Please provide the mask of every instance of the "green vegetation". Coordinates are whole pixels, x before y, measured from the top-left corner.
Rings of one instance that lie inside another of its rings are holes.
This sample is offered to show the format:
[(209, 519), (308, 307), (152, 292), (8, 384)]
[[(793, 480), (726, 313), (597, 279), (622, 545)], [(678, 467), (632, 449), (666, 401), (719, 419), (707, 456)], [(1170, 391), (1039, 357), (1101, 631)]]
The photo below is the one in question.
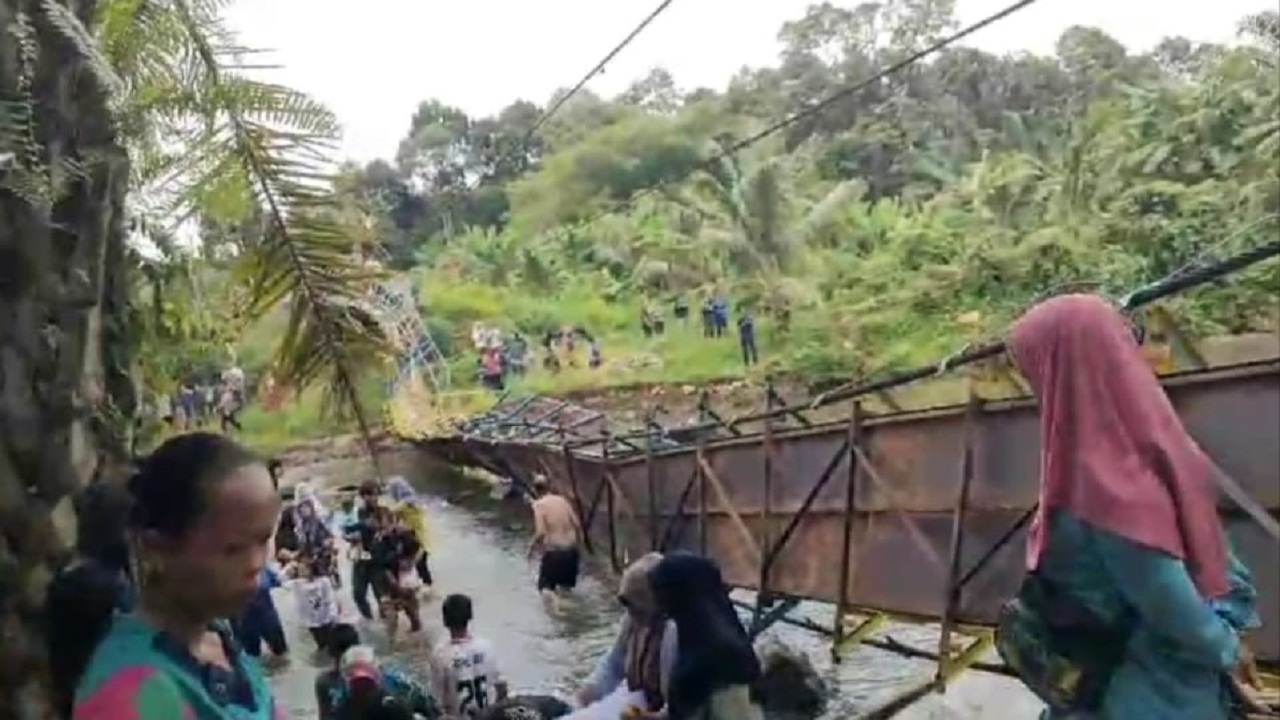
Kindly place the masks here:
[[(1243, 19), (1239, 44), (1223, 48), (1172, 37), (1146, 54), (1131, 53), (1098, 29), (1070, 27), (1052, 57), (1000, 56), (958, 46), (852, 94), (739, 151), (735, 144), (860, 80), (952, 30), (950, 4), (893, 2), (847, 10), (821, 3), (779, 30), (784, 49), (778, 67), (745, 69), (724, 88), (681, 90), (671, 73), (657, 68), (615, 99), (580, 92), (532, 133), (544, 107), (520, 99), (493, 117), (474, 119), (438, 100), (422, 102), (394, 160), (344, 166), (329, 192), (302, 155), (321, 151), (337, 130), (332, 114), (287, 89), (255, 84), (196, 52), (219, 25), (214, 6), (176, 4), (145, 17), (133, 0), (103, 2), (94, 32), (113, 75), (128, 79), (119, 101), (125, 147), (135, 161), (130, 193), (165, 200), (131, 218), (153, 250), (130, 255), (129, 359), (149, 401), (184, 378), (214, 372), (235, 356), (256, 386), (270, 375), (294, 397), (280, 412), (251, 407), (244, 416), (247, 438), (267, 449), (376, 422), (389, 377), (385, 346), (359, 299), (376, 276), (361, 260), (372, 252), (420, 286), (429, 329), (449, 360), (455, 387), (472, 385), (476, 359), (468, 335), (475, 321), (522, 333), (536, 350), (544, 333), (571, 324), (599, 338), (606, 367), (546, 372), (535, 364), (518, 389), (551, 393), (615, 384), (700, 381), (744, 374), (732, 319), (741, 308), (754, 311), (763, 362), (751, 371), (783, 373), (811, 380), (867, 374), (932, 360), (999, 329), (1036, 298), (1076, 284), (1118, 293), (1205, 258), (1257, 244), (1275, 231), (1280, 205), (1280, 93), (1274, 81), (1280, 26), (1274, 11)], [(1272, 263), (1168, 303), (1194, 335), (1276, 329), (1278, 268)], [(714, 294), (731, 302), (729, 337), (702, 339), (698, 306)], [(128, 16), (156, 25), (163, 41), (150, 57), (127, 42)], [(199, 244), (183, 248), (164, 218), (198, 217)], [(652, 339), (639, 332), (642, 306), (662, 311), (668, 332)], [(280, 121), (304, 132), (302, 152), (279, 140)], [(174, 77), (196, 77), (194, 98), (176, 92)], [(691, 306), (687, 324), (672, 317), (677, 296)], [(213, 129), (191, 141), (193, 121)]]
[[(0, 258), (5, 270), (1, 302), (35, 314), (5, 327), (54, 329), (82, 310), (94, 314), (65, 327), (68, 337), (44, 341), (62, 357), (83, 357), (85, 378), (71, 372), (76, 363), (61, 362), (57, 384), (100, 399), (93, 411), (110, 452), (149, 442), (157, 399), (193, 376), (209, 377), (225, 367), (241, 330), (269, 317), (278, 320), (266, 346), (254, 349), (278, 383), (309, 389), (365, 426), (362, 369), (379, 367), (386, 340), (359, 302), (380, 274), (367, 266), (359, 251), (368, 240), (363, 215), (335, 191), (322, 163), (341, 131), (334, 114), (298, 91), (252, 78), (248, 55), (224, 25), (218, 0), (88, 0), (69, 10), (58, 0), (35, 3), (0, 1), (0, 34), (12, 40), (0, 54), (0, 162)], [(53, 379), (26, 380), (16, 371), (6, 374), (13, 387), (33, 387)], [(27, 329), (0, 334), (5, 345), (31, 341)], [(142, 437), (132, 432), (138, 415), (144, 418)], [(42, 317), (39, 303), (53, 303), (56, 309)]]
[[(455, 382), (468, 380), (476, 362), (466, 337), (474, 320), (521, 332), (536, 346), (546, 329), (580, 324), (600, 339), (609, 370), (529, 374), (527, 388), (551, 392), (605, 382), (690, 381), (742, 373), (736, 340), (703, 341), (695, 328), (647, 341), (639, 331), (640, 308), (646, 300), (663, 309), (670, 329), (672, 298), (687, 297), (695, 326), (702, 297), (714, 292), (756, 311), (764, 369), (812, 377), (863, 374), (938, 358), (983, 334), (995, 332), (1035, 299), (1076, 283), (1117, 294), (1205, 257), (1221, 256), (1274, 237), (1280, 203), (1280, 91), (1275, 81), (1280, 28), (1274, 11), (1242, 20), (1239, 45), (1224, 48), (1171, 37), (1146, 54), (1131, 53), (1097, 28), (1072, 27), (1063, 34), (1053, 57), (1001, 56), (958, 46), (849, 96), (749, 148), (722, 157), (722, 150), (946, 34), (955, 24), (950, 4), (890, 2), (847, 10), (821, 3), (779, 31), (785, 47), (779, 67), (743, 70), (726, 88), (682, 91), (671, 74), (658, 68), (612, 101), (581, 91), (524, 143), (541, 108), (519, 100), (492, 118), (472, 118), (436, 99), (421, 103), (395, 161), (345, 168), (344, 192), (378, 218), (377, 233), (393, 266), (416, 273), (434, 333), (453, 359)], [(1199, 334), (1275, 329), (1280, 268), (1269, 262), (1223, 285), (1194, 292), (1170, 305), (1187, 330)]]

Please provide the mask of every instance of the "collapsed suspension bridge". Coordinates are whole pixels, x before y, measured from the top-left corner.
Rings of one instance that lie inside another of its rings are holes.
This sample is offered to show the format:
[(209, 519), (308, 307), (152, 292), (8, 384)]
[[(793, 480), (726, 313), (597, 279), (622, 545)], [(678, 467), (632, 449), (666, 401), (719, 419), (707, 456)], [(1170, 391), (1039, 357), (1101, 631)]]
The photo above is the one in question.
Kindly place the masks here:
[[(831, 637), (835, 659), (860, 644), (938, 661), (935, 678), (906, 695), (939, 688), (967, 667), (999, 672), (1004, 668), (981, 661), (992, 645), (990, 627), (1023, 578), (1023, 536), (1038, 501), (1038, 419), (1035, 404), (995, 343), (969, 350), (937, 366), (826, 393), (805, 404), (787, 405), (770, 383), (761, 411), (728, 420), (716, 413), (703, 390), (697, 423), (664, 428), (651, 414), (641, 429), (621, 432), (601, 413), (547, 397), (504, 399), (489, 412), (459, 424), (454, 434), (417, 441), (425, 450), (451, 463), (482, 468), (523, 483), (540, 474), (578, 507), (590, 552), (606, 556), (615, 569), (649, 550), (691, 549), (717, 559), (731, 585), (756, 591), (749, 609), (753, 636), (781, 621)], [(1239, 555), (1254, 572), (1264, 628), (1249, 641), (1265, 668), (1280, 667), (1280, 442), (1280, 341), (1272, 335), (1239, 342), (1225, 360), (1208, 358), (1183, 340), (1166, 312), (1164, 337), (1148, 347), (1178, 347), (1177, 358), (1155, 362), (1163, 384), (1192, 435), (1234, 482), (1221, 505), (1222, 517)], [(1121, 303), (1129, 310), (1280, 254), (1280, 241), (1206, 268), (1197, 268), (1135, 292)], [(955, 401), (921, 409), (901, 409), (896, 398), (903, 385), (964, 369)], [(942, 623), (937, 651), (908, 647), (882, 634), (887, 620)], [(795, 614), (802, 599), (835, 605), (835, 622), (828, 627)], [(847, 413), (836, 421), (827, 410), (847, 402)]]

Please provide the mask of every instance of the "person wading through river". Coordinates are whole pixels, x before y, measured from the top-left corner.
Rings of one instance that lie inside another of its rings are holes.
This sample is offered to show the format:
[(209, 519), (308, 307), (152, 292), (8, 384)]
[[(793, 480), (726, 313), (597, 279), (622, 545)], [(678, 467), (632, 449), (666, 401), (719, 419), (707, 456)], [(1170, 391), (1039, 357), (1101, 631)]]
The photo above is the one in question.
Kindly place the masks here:
[(379, 487), (376, 481), (366, 481), (359, 490), (360, 501), (356, 511), (356, 522), (344, 529), (348, 541), (353, 547), (353, 557), (351, 577), (353, 600), (360, 615), (367, 620), (373, 620), (373, 613), (368, 597), (371, 590), (377, 592), (373, 582), (376, 570), (373, 558), (377, 537), (377, 526), (375, 516), (378, 506)]
[(1218, 514), (1213, 463), (1187, 432), (1144, 357), (1126, 317), (1099, 296), (1075, 294), (1056, 297), (1036, 305), (1014, 324), (1008, 342), (1010, 353), (1040, 405), (1041, 481), (1038, 509), (1027, 536), (1027, 575), (1015, 601), (1005, 606), (996, 638), (999, 652), (1028, 687), (1051, 706), (1045, 716), (1057, 720), (1227, 720), (1230, 671), (1248, 657), (1237, 633), (1260, 625), (1254, 609), (1255, 594), (1247, 570), (1234, 558)]
[(335, 626), (327, 639), (326, 652), (333, 660), (333, 666), (317, 675), (314, 686), (319, 720), (343, 720), (361, 709), (350, 707), (350, 680), (363, 676), (374, 680), (384, 695), (395, 699), (412, 712), (428, 720), (437, 720), (441, 715), (438, 704), (423, 684), (403, 669), (379, 660), (372, 648), (361, 644), (359, 633), (353, 625), (343, 623)]
[[(58, 672), (50, 686), (63, 693), (75, 692), (72, 715), (77, 720), (271, 720), (284, 716), (258, 663), (248, 661), (223, 618), (236, 616), (257, 591), (259, 574), (266, 566), (280, 501), (264, 464), (242, 446), (219, 434), (193, 433), (170, 438), (140, 464), (126, 486), (133, 502), (126, 529), (140, 599), (136, 611), (92, 618), (82, 608), (47, 617), (50, 648), (71, 658), (90, 657), (87, 664), (50, 663)], [(112, 612), (109, 606), (92, 610)]]
[(558, 613), (561, 608), (561, 595), (576, 588), (581, 559), (579, 547), (582, 536), (582, 529), (576, 513), (566, 498), (553, 492), (544, 476), (539, 475), (534, 478), (533, 489), (536, 498), (532, 504), (534, 520), (534, 534), (527, 554), (530, 561), (540, 549), (542, 553), (538, 571), (537, 588), (550, 609)]
[(429, 535), (424, 502), (405, 478), (397, 476), (389, 481), (387, 490), (390, 497), (396, 505), (393, 509), (399, 518), (411, 529), (419, 547), (414, 566), (422, 585), (423, 591), (429, 594), (434, 583), (433, 577), (429, 566)]
[(420, 605), (417, 590), (422, 585), (415, 573), (413, 564), (420, 547), (411, 529), (400, 522), (388, 507), (379, 506), (373, 515), (376, 526), (375, 538), (371, 551), (373, 569), (372, 582), (379, 604), (379, 613), (386, 624), (388, 638), (394, 645), (399, 624), (399, 616), (402, 611), (409, 620), (409, 632), (415, 633), (421, 630)]

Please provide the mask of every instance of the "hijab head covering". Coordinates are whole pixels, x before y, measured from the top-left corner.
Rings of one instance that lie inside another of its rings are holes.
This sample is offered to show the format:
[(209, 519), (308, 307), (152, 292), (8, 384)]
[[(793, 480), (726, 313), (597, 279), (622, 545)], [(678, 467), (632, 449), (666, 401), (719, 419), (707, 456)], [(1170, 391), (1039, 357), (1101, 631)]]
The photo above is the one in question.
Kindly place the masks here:
[(295, 512), (303, 519), (314, 519), (318, 514), (315, 499), (310, 497), (295, 502)]
[(323, 513), (325, 508), (313, 483), (308, 481), (298, 482), (295, 488), (295, 501), (298, 503), (308, 500), (312, 501), (317, 512)]
[(332, 533), (323, 515), (323, 510), (316, 496), (313, 494), (302, 498), (295, 503), (293, 511), (294, 517), (294, 527), (293, 531), (300, 550), (309, 553), (315, 553), (322, 552), (325, 545), (332, 537)]
[(731, 603), (718, 565), (708, 558), (685, 552), (674, 552), (666, 555), (649, 573), (649, 580), (658, 608), (677, 624), (678, 652), (669, 682), (667, 704), (671, 720), (683, 720), (706, 703), (712, 693), (726, 687), (753, 683), (760, 677), (760, 665), (751, 643)]
[(633, 691), (644, 691), (651, 696), (651, 705), (660, 707), (662, 690), (661, 655), (662, 642), (666, 627), (666, 618), (659, 612), (649, 579), (649, 572), (660, 563), (664, 556), (657, 552), (644, 555), (625, 569), (620, 580), (619, 599), (627, 610), (621, 635), (624, 654), (624, 667), (628, 688)]
[(388, 481), (387, 489), (387, 493), (393, 501), (401, 503), (412, 503), (418, 500), (417, 493), (412, 487), (406, 479), (400, 476), (395, 476)]
[(1011, 355), (1039, 401), (1041, 436), (1041, 484), (1038, 511), (1029, 533), (1027, 568), (1035, 570), (1043, 552), (1046, 512), (1057, 509), (1068, 511), (1082, 521), (1183, 560), (1202, 597), (1217, 598), (1228, 592), (1228, 553), (1224, 533), (1216, 509), (1216, 492), (1210, 481), (1214, 470), (1211, 461), (1190, 437), (1141, 352), (1126, 318), (1106, 301), (1094, 295), (1072, 294), (1052, 298), (1033, 307), (1014, 324), (1008, 342)]

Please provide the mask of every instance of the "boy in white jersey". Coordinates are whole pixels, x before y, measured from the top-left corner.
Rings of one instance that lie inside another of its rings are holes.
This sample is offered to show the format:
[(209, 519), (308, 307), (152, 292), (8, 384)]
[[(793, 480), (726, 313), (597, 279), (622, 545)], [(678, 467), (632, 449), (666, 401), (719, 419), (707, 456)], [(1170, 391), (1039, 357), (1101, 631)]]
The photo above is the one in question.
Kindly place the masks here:
[(476, 718), (485, 708), (508, 697), (508, 685), (501, 675), (490, 643), (486, 639), (470, 636), (469, 625), (473, 618), (472, 601), (467, 595), (453, 594), (444, 599), (442, 606), (443, 623), (450, 637), (435, 653), (432, 661), (435, 694), (446, 718), (453, 720)]
[(302, 558), (289, 567), (287, 572), (294, 577), (285, 581), (284, 586), (292, 592), (295, 598), (297, 614), (308, 629), (319, 649), (328, 651), (329, 639), (334, 627), (339, 623), (342, 609), (331, 577), (319, 571), (309, 558)]

